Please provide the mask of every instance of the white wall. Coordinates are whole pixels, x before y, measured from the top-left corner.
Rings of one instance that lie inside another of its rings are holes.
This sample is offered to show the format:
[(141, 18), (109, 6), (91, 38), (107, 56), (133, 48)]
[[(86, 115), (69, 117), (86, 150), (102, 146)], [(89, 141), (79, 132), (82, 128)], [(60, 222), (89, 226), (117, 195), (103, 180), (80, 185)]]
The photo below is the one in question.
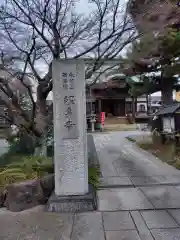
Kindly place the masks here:
[[(142, 96), (141, 96), (137, 98), (137, 102), (140, 101), (141, 101), (144, 102), (142, 101), (146, 102), (146, 97)], [(131, 97), (127, 97), (126, 100), (127, 101), (131, 102), (132, 100), (132, 98)]]
[(145, 107), (145, 111), (147, 111), (147, 103), (137, 103), (137, 112), (139, 112), (140, 105), (144, 105)]
[(164, 117), (163, 120), (163, 130), (167, 132), (170, 132), (175, 129), (174, 117)]

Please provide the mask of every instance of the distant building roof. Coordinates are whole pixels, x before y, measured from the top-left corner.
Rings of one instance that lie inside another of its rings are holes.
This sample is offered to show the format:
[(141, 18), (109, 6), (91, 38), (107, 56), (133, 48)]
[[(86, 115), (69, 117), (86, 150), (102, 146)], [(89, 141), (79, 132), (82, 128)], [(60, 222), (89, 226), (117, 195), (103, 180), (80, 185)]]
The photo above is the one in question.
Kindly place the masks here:
[(164, 106), (157, 111), (155, 115), (159, 116), (162, 115), (167, 115), (175, 113), (180, 107), (180, 103), (175, 103), (175, 104)]
[(117, 77), (118, 78), (113, 77), (113, 79), (110, 79), (106, 82), (97, 83), (91, 86), (91, 89), (97, 89), (102, 90), (100, 89), (115, 88), (124, 88), (128, 85), (127, 84), (125, 79), (120, 79)]

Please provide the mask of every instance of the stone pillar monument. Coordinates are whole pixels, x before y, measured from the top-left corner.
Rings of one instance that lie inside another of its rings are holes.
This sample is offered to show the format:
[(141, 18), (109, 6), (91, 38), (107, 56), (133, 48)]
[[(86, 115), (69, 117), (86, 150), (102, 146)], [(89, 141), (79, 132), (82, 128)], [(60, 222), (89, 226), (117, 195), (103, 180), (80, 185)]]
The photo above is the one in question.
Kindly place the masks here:
[(55, 175), (55, 193), (50, 198), (48, 202), (48, 211), (67, 212), (73, 212), (92, 209), (93, 194), (88, 190), (88, 161), (87, 156), (86, 121), (86, 109), (85, 86), (85, 66), (83, 61), (70, 59), (71, 60), (55, 60), (52, 67), (53, 87), (53, 97), (54, 127), (54, 153)]

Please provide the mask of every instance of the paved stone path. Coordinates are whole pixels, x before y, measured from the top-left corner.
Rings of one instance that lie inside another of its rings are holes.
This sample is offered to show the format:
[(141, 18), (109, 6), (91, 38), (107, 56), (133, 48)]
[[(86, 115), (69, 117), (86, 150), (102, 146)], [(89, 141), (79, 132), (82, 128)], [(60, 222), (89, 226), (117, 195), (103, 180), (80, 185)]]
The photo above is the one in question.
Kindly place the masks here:
[(101, 188), (98, 192), (99, 204), (99, 210), (102, 215), (103, 228), (105, 232), (106, 240), (119, 240), (123, 239), (128, 240), (180, 240), (180, 171), (170, 166), (138, 147), (133, 143), (127, 140), (125, 136), (132, 135), (139, 135), (143, 132), (115, 132), (108, 134), (94, 135), (95, 143), (100, 162), (102, 173)]
[(16, 213), (8, 212), (3, 209), (0, 210), (0, 240), (180, 240), (180, 175), (179, 171), (165, 164), (158, 160), (150, 154), (140, 149), (134, 144), (128, 141), (125, 137), (130, 134), (141, 134), (138, 132), (114, 132), (107, 134), (94, 134), (94, 138), (99, 158), (102, 171), (101, 188), (98, 192), (99, 203), (99, 207), (98, 211), (79, 214), (66, 214), (48, 213), (44, 211), (44, 207), (40, 206), (20, 213)]

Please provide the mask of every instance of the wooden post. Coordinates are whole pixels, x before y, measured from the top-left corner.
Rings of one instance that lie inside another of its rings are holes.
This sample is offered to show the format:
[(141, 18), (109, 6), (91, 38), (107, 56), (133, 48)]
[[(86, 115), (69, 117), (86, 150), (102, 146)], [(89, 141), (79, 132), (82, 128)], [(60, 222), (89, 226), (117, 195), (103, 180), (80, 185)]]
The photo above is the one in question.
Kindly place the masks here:
[(136, 98), (132, 97), (132, 118), (134, 123), (135, 121), (135, 114), (136, 110), (135, 105), (135, 99)]
[(102, 109), (101, 99), (98, 99), (98, 109), (99, 113), (101, 113)]

